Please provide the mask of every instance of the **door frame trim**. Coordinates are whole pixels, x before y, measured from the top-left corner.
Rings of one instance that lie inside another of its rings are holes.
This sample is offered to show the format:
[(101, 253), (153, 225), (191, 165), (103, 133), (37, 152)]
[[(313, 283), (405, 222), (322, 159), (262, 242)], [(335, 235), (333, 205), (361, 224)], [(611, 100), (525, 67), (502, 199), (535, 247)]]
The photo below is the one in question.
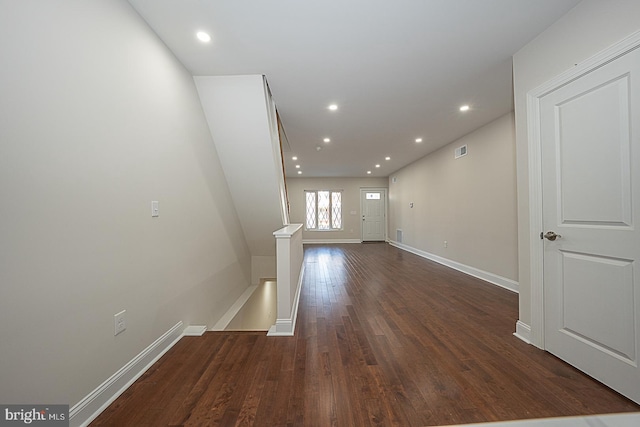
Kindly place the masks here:
[(545, 350), (544, 329), (544, 266), (543, 262), (544, 248), (543, 242), (539, 236), (543, 226), (542, 203), (542, 180), (540, 102), (544, 96), (575, 80), (640, 47), (640, 31), (637, 31), (615, 44), (571, 68), (527, 93), (527, 125), (528, 147), (529, 189), (530, 287), (531, 297), (531, 331), (530, 338), (531, 344)]
[(363, 238), (364, 234), (364, 222), (362, 221), (363, 209), (363, 196), (365, 192), (370, 191), (381, 191), (383, 194), (384, 208), (383, 206), (384, 216), (384, 232), (383, 241), (388, 242), (388, 225), (387, 221), (388, 215), (388, 202), (387, 197), (388, 189), (384, 187), (360, 187), (359, 191), (360, 197), (360, 241), (361, 243), (365, 241)]

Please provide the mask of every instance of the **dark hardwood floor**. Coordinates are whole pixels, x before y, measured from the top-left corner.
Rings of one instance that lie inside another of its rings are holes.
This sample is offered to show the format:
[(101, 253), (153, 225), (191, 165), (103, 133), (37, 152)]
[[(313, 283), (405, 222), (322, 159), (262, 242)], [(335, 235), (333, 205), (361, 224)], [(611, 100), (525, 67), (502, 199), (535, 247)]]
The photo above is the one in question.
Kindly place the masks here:
[(640, 407), (549, 354), (527, 345), (512, 335), (518, 315), (518, 295), (385, 244), (305, 246), (305, 273), (295, 337), (266, 337), (264, 333), (210, 332), (201, 337), (185, 337), (91, 424), (95, 426), (230, 426), (237, 425), (276, 426), (421, 426), (637, 411)]

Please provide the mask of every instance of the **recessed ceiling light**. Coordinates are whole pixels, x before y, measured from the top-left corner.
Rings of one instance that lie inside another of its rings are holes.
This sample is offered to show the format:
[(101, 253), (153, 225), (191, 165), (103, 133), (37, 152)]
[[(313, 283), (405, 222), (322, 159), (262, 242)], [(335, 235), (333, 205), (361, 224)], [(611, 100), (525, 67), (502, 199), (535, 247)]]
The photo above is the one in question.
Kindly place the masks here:
[(329, 143), (331, 140), (331, 139), (327, 137), (328, 138), (324, 138), (323, 140), (325, 143)]
[(371, 174), (372, 172), (371, 171), (367, 171), (367, 174)]
[(389, 161), (391, 159), (388, 155), (386, 158), (385, 156), (385, 160)]
[(338, 109), (338, 105), (336, 104), (330, 104), (328, 107), (329, 110), (334, 111)]
[(299, 171), (296, 173), (301, 174), (302, 174), (302, 171)]
[(416, 138), (415, 141), (416, 143), (420, 143), (424, 140), (421, 138)]
[(322, 149), (322, 147), (320, 146), (316, 146), (316, 150), (319, 151), (323, 150)]
[(462, 112), (468, 111), (470, 108), (470, 106), (468, 105), (464, 105), (462, 106), (458, 109)]
[(380, 168), (382, 166), (380, 164), (376, 164), (375, 166), (376, 168)]
[(298, 169), (300, 168), (300, 165), (295, 165), (295, 168)]
[(293, 156), (292, 159), (294, 161), (298, 160), (298, 157), (297, 156)]
[(210, 41), (211, 40), (211, 36), (207, 33), (201, 31), (197, 33), (196, 36), (200, 41), (205, 42), (205, 43)]

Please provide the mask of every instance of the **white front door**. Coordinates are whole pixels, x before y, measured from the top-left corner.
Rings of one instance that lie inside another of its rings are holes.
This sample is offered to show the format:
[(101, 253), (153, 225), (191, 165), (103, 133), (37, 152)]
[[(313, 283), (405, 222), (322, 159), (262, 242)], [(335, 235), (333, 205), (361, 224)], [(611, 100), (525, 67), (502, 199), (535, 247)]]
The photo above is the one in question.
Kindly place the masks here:
[(640, 173), (640, 49), (636, 49), (554, 90), (540, 99), (540, 130), (542, 154), (542, 195), (544, 232), (560, 234), (556, 239), (550, 234), (544, 240), (544, 346), (549, 351), (633, 400), (640, 403), (640, 370), (638, 366), (640, 345)]
[(386, 200), (386, 190), (382, 189), (361, 189), (362, 234), (362, 241), (385, 241), (385, 222)]

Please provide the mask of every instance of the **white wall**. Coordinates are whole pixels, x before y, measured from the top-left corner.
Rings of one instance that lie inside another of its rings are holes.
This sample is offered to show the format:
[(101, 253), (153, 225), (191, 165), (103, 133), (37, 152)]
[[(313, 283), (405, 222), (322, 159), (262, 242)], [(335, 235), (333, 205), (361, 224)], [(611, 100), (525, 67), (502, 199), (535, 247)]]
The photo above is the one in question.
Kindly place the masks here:
[[(403, 245), (513, 281), (518, 281), (515, 162), (514, 116), (510, 113), (390, 175), (389, 190), (390, 207), (389, 212), (389, 238), (395, 241), (397, 228), (403, 231)], [(467, 144), (468, 155), (454, 159), (454, 149)]]
[(342, 190), (343, 231), (308, 231), (303, 229), (303, 240), (321, 241), (330, 240), (340, 240), (344, 241), (361, 240), (361, 227), (360, 196), (360, 188), (387, 188), (389, 182), (386, 178), (288, 178), (287, 183), (291, 222), (305, 224), (305, 190)]
[(198, 76), (194, 78), (203, 107), (240, 220), (248, 246), (253, 256), (271, 256), (275, 258), (276, 246), (273, 232), (282, 228), (284, 220), (279, 203), (279, 185), (282, 175), (282, 158), (274, 159), (274, 142), (275, 152), (280, 153), (279, 141), (272, 141), (267, 105), (269, 101), (262, 75), (243, 75), (239, 76)]
[(629, 35), (640, 29), (640, 0), (584, 0), (572, 10), (514, 55), (514, 83), (517, 153), (518, 201), (518, 221), (520, 288), (520, 320), (529, 325), (531, 320), (530, 265), (531, 245), (539, 245), (539, 240), (531, 238), (529, 227), (529, 199), (527, 117), (526, 94), (530, 91)]
[[(212, 326), (250, 283), (250, 257), (191, 77), (125, 0), (98, 1), (60, 0), (53, 2), (33, 0), (0, 0), (0, 239), (0, 403), (76, 403), (176, 323)], [(113, 315), (126, 308), (128, 330), (114, 338)], [(160, 217), (151, 219), (150, 201), (160, 201)]]
[(282, 160), (275, 116), (272, 100), (262, 75), (240, 75), (236, 76), (198, 76), (194, 78), (201, 102), (220, 160), (252, 259), (251, 266), (251, 283), (257, 285), (261, 279), (276, 277), (276, 244), (273, 232), (280, 229), (288, 219), (285, 211)]

